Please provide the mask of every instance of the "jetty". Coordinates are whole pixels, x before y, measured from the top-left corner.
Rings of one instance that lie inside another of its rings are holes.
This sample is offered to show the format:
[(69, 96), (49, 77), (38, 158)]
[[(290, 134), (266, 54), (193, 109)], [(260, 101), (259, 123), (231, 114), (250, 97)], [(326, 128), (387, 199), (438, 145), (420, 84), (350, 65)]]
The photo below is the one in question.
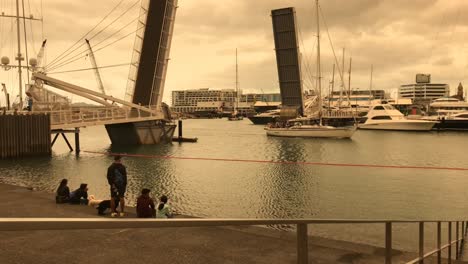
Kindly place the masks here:
[[(310, 254), (307, 262), (303, 262), (297, 257), (298, 251), (297, 245), (303, 245), (294, 232), (282, 231), (250, 225), (232, 225), (226, 224), (230, 219), (211, 219), (189, 218), (182, 216), (170, 220), (142, 219), (135, 219), (134, 208), (128, 208), (129, 216), (115, 219), (98, 216), (94, 208), (81, 205), (55, 204), (54, 194), (29, 188), (0, 184), (0, 263), (58, 263), (64, 260), (68, 263), (154, 263), (157, 259), (157, 263), (327, 263), (386, 263), (386, 249), (357, 243), (307, 236), (306, 251)], [(391, 263), (418, 263), (409, 261), (418, 258), (418, 252), (405, 252), (391, 249)], [(425, 263), (467, 263), (461, 260), (455, 260), (455, 249), (453, 249), (451, 262), (444, 258), (437, 262), (437, 255), (424, 259)], [(161, 227), (151, 228), (156, 223)], [(245, 219), (240, 221), (248, 222), (253, 220)], [(257, 219), (260, 225), (263, 220)], [(213, 226), (217, 221), (219, 226)]]

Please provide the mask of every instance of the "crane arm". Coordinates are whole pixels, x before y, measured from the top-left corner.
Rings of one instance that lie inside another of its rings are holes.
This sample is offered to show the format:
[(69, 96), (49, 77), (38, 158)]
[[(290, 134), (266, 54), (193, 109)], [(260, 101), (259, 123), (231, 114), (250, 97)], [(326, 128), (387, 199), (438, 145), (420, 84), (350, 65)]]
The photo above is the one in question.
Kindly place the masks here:
[(97, 83), (98, 83), (98, 87), (103, 94), (105, 94), (104, 86), (100, 75), (95, 57), (92, 48), (88, 39), (85, 39), (88, 46), (89, 52), (89, 57), (91, 61), (94, 71)]
[(141, 110), (141, 111), (153, 114), (157, 113), (155, 110), (136, 104), (131, 103), (117, 98), (90, 90), (82, 87), (59, 80), (48, 76), (42, 73), (34, 73), (32, 77), (41, 80), (46, 84), (53, 87), (81, 96), (107, 106), (112, 106), (112, 104), (104, 100), (107, 100), (121, 104), (125, 106)]

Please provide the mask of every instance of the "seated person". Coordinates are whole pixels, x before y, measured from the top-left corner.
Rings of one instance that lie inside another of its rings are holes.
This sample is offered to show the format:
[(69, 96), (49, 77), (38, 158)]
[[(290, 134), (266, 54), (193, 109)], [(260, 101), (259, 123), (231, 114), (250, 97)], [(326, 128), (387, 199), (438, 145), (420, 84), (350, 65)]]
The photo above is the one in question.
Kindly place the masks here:
[(68, 182), (67, 179), (62, 179), (62, 180), (59, 185), (59, 186), (56, 191), (56, 203), (65, 203), (69, 202), (70, 197), (70, 193), (69, 188), (67, 185)]
[(137, 213), (137, 217), (140, 218), (148, 218), (155, 217), (155, 205), (153, 199), (149, 196), (150, 190), (146, 188), (142, 190), (141, 194), (137, 199), (137, 209), (136, 207)]
[(70, 203), (73, 204), (88, 204), (88, 195), (87, 190), (88, 192), (87, 184), (83, 183), (82, 183), (78, 189), (74, 191), (70, 194)]
[(160, 199), (160, 203), (158, 205), (156, 212), (156, 218), (172, 218), (172, 214), (170, 208), (170, 207), (167, 203), (168, 199), (167, 196), (163, 195)]

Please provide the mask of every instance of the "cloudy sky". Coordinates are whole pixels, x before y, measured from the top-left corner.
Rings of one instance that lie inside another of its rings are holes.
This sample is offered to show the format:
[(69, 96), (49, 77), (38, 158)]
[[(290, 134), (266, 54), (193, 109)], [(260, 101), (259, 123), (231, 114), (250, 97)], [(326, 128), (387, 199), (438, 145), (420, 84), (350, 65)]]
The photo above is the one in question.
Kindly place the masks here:
[[(352, 57), (352, 88), (369, 89), (370, 67), (374, 65), (373, 88), (394, 91), (400, 84), (413, 82), (416, 73), (431, 73), (433, 82), (449, 83), (453, 92), (460, 81), (464, 84), (468, 77), (468, 48), (466, 44), (468, 33), (468, 0), (327, 0), (320, 3), (336, 53), (340, 58), (342, 47), (346, 48), (346, 62)], [(253, 1), (179, 0), (164, 98), (169, 103), (171, 98), (170, 91), (197, 88), (235, 88), (235, 49), (239, 49), (239, 76), (241, 89), (245, 92), (279, 92), (270, 13), (272, 9), (295, 6), (300, 34), (300, 47), (305, 64), (310, 65), (309, 72), (302, 73), (306, 88), (311, 87), (315, 66), (315, 5), (313, 0), (259, 0)], [(47, 60), (49, 64), (95, 26), (120, 0), (79, 1), (43, 0), (44, 38), (48, 39)], [(96, 49), (123, 37), (129, 36), (95, 53), (99, 66), (130, 63), (136, 23), (132, 23), (138, 14), (138, 4), (133, 0), (124, 0), (120, 6), (95, 30), (88, 37), (92, 36), (122, 13), (121, 18), (91, 40)], [(127, 65), (122, 67), (102, 69), (101, 73), (107, 92), (117, 97), (123, 97), (129, 69)], [(15, 51), (15, 24), (3, 18), (0, 24), (0, 54), (13, 58)], [(324, 90), (328, 87), (334, 59), (322, 20), (322, 75), (325, 80)], [(76, 56), (77, 60), (51, 71), (64, 71), (91, 67), (81, 40), (76, 47), (80, 47), (61, 62), (66, 62)], [(92, 71), (50, 75), (58, 78), (97, 90), (96, 82)], [(29, 53), (37, 53), (42, 36), (41, 24), (33, 24), (34, 34), (29, 34), (28, 42), (34, 42), (29, 47)], [(12, 93), (17, 93), (17, 77), (11, 72), (0, 72), (1, 81), (10, 84)], [(26, 14), (32, 13), (37, 17), (41, 16), (40, 0), (26, 0)], [(13, 0), (0, 0), (0, 9), (7, 14), (14, 12)], [(113, 35), (125, 25), (130, 25)], [(72, 98), (76, 102), (82, 99)]]

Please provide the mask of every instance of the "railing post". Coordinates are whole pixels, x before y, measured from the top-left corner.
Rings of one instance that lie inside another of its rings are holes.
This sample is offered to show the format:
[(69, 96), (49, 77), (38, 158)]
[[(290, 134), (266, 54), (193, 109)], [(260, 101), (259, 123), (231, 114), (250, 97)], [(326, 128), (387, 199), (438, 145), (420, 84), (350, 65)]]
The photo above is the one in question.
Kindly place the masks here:
[(308, 264), (308, 241), (307, 228), (307, 224), (302, 223), (304, 224), (297, 224), (297, 263), (300, 264)]
[(392, 222), (386, 222), (385, 225), (385, 264), (391, 264), (392, 262)]
[(458, 242), (459, 236), (459, 223), (457, 220), (456, 225), (456, 254), (455, 259), (458, 260), (459, 256), (459, 240)]
[(450, 264), (451, 264), (451, 253), (452, 249), (451, 245), (452, 235), (452, 223), (450, 222), (448, 222), (448, 244), (449, 242), (448, 251), (448, 258), (447, 263)]
[(419, 263), (422, 264), (424, 263), (424, 222), (419, 222), (419, 257), (420, 259)]
[(465, 240), (465, 223), (464, 221), (460, 222), (462, 223), (461, 240), (460, 251), (460, 258), (463, 253), (463, 249)]
[(441, 249), (441, 222), (437, 222), (437, 250), (438, 248), (437, 257), (437, 263), (440, 264), (442, 263), (442, 259), (441, 254), (442, 254)]

